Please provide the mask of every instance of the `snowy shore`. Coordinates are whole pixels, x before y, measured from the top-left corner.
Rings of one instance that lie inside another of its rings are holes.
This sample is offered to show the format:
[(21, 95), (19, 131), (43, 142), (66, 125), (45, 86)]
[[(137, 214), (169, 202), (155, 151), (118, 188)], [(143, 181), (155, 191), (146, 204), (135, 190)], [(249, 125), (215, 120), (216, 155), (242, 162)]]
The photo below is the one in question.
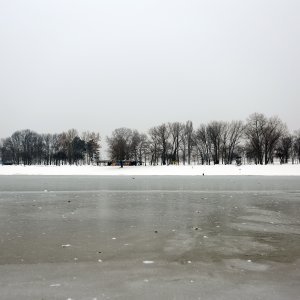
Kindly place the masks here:
[(124, 168), (107, 166), (0, 166), (0, 175), (105, 175), (103, 176), (120, 175), (136, 176), (143, 175), (185, 175), (189, 176), (216, 175), (240, 175), (279, 176), (300, 176), (300, 164), (275, 165), (244, 165), (240, 166), (232, 165), (212, 165), (176, 166), (172, 165), (168, 166), (125, 166)]

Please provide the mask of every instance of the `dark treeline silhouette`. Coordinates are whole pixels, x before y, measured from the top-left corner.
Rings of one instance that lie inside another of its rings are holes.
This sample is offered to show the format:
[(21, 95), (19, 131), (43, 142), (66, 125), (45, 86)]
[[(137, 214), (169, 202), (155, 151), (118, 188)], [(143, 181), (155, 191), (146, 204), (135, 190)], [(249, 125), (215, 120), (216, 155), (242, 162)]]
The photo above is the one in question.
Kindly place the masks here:
[(27, 130), (16, 131), (9, 137), (1, 141), (1, 156), (3, 164), (18, 164), (31, 165), (33, 164), (42, 165), (89, 164), (94, 164), (99, 160), (100, 140), (100, 136), (98, 133), (90, 132), (84, 132), (80, 137), (76, 129), (72, 129), (59, 134), (39, 134), (33, 131), (27, 129)]
[[(225, 122), (221, 121), (212, 121), (207, 124), (201, 124), (195, 129), (191, 120), (184, 123), (176, 122), (166, 123), (150, 128), (147, 133), (141, 133), (135, 129), (123, 128), (115, 129), (107, 139), (108, 151), (111, 161), (131, 161), (147, 163), (152, 165), (185, 164), (230, 164), (238, 162), (261, 164), (273, 163), (276, 158), (282, 163), (300, 163), (300, 130), (291, 135), (286, 126), (278, 117), (268, 117), (259, 113), (254, 113), (247, 118), (246, 122), (240, 121)], [(58, 134), (39, 134), (30, 130), (17, 131), (7, 138), (1, 141), (0, 152), (3, 164), (22, 164), (26, 165), (37, 164), (51, 165), (74, 164), (99, 164), (100, 160), (100, 135), (93, 132), (84, 132), (81, 136), (74, 128), (68, 131)]]
[(275, 158), (279, 159), (280, 163), (299, 163), (300, 159), (300, 131), (290, 134), (285, 124), (277, 117), (268, 118), (264, 115), (259, 113), (254, 113), (248, 117), (245, 123), (241, 121), (224, 122), (222, 121), (213, 121), (207, 124), (201, 124), (198, 128), (194, 128), (191, 120), (184, 123), (177, 122), (165, 123), (151, 128), (147, 134), (126, 128), (121, 128), (115, 129), (110, 137), (107, 137), (108, 151), (111, 159), (116, 160), (130, 160), (141, 161), (145, 164), (157, 165), (180, 164), (230, 164), (241, 161), (245, 163), (266, 164), (273, 163)]

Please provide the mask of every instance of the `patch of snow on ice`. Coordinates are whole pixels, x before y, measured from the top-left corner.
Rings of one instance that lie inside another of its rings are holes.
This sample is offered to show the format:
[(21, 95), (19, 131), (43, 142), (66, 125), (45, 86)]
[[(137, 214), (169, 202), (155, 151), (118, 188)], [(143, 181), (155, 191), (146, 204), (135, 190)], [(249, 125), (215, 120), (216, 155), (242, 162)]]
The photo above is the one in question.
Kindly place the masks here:
[(148, 260), (142, 262), (145, 264), (153, 264), (155, 262), (153, 261), (146, 261)]
[(37, 166), (33, 165), (25, 168), (22, 166), (0, 166), (0, 175), (81, 175), (126, 175), (130, 176), (147, 175), (179, 175), (202, 176), (203, 173), (208, 176), (213, 175), (235, 175), (237, 176), (250, 175), (273, 176), (271, 175), (294, 176), (300, 176), (300, 164), (288, 164), (284, 165), (276, 164), (271, 164), (267, 165), (244, 165), (238, 170), (235, 165), (209, 165), (171, 166), (127, 166), (123, 168), (108, 166), (70, 166), (66, 165), (62, 166)]
[(55, 284), (51, 284), (50, 287), (60, 287), (62, 285), (58, 283)]

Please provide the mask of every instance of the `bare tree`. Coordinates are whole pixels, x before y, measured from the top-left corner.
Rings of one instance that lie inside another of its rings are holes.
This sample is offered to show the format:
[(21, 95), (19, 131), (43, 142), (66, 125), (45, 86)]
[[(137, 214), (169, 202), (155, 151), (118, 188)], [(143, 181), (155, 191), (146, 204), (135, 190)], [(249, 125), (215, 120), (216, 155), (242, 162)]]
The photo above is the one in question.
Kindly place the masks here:
[(98, 161), (100, 158), (100, 143), (101, 137), (100, 139), (100, 134), (95, 132), (86, 131), (82, 133), (82, 138), (85, 142), (86, 146), (86, 152), (85, 163), (88, 164), (98, 163)]
[(222, 140), (222, 136), (225, 124), (224, 122), (215, 121), (211, 121), (207, 126), (207, 133), (212, 146), (211, 151), (212, 157), (214, 164), (219, 164), (220, 160), (221, 148)]
[(191, 162), (191, 157), (193, 148), (195, 144), (194, 137), (194, 132), (193, 125), (192, 121), (187, 121), (185, 125), (184, 131), (187, 143), (187, 149), (188, 163), (190, 166)]
[(295, 132), (293, 140), (293, 155), (296, 159), (299, 164), (300, 162), (300, 130), (299, 130)]
[(210, 164), (211, 158), (211, 141), (208, 134), (207, 127), (205, 124), (201, 124), (199, 128), (196, 130), (195, 135), (195, 141), (197, 152), (197, 156), (200, 156), (201, 164)]
[(290, 135), (286, 135), (280, 137), (278, 144), (276, 148), (276, 156), (280, 159), (280, 163), (282, 164), (284, 163), (288, 163), (288, 161), (291, 155), (292, 155), (293, 137)]
[(154, 153), (155, 163), (159, 162), (158, 161), (158, 157), (155, 156), (159, 153), (162, 166), (167, 164), (168, 155), (168, 151), (170, 148), (169, 138), (170, 134), (169, 127), (164, 123), (159, 126), (154, 127), (150, 129), (149, 134), (150, 134), (151, 142), (153, 143), (154, 149), (152, 148), (155, 154)]
[(192, 121), (188, 121), (184, 124), (182, 124), (181, 136), (180, 139), (181, 143), (182, 159), (183, 164), (185, 165), (187, 159), (188, 164), (192, 163), (191, 162), (192, 152), (194, 145), (195, 147), (194, 134), (193, 124)]
[(263, 132), (264, 140), (264, 152), (265, 164), (272, 163), (273, 163), (273, 159), (275, 150), (279, 140), (281, 136), (283, 136), (286, 132), (286, 127), (278, 117), (271, 117), (268, 121), (264, 131)]
[(142, 163), (144, 159), (144, 164), (146, 167), (147, 161), (147, 160), (149, 153), (149, 140), (146, 134), (142, 133), (140, 136), (139, 143), (137, 149), (138, 147), (138, 159), (140, 163)]
[(247, 152), (248, 156), (252, 156), (256, 164), (263, 164), (264, 154), (264, 131), (267, 125), (268, 121), (266, 117), (262, 114), (256, 113), (253, 114), (248, 117), (247, 122), (245, 129), (245, 136), (247, 140), (247, 146), (246, 144)]
[(44, 148), (43, 154), (44, 156), (44, 163), (47, 165), (51, 165), (51, 152), (52, 144), (52, 135), (50, 134), (42, 134), (41, 136), (43, 140)]
[(181, 141), (183, 130), (184, 130), (184, 126), (183, 124), (178, 122), (173, 122), (175, 123), (168, 123), (168, 128), (171, 139), (170, 145), (171, 145), (170, 153), (168, 157), (169, 159), (169, 163), (175, 163), (179, 164), (179, 152), (182, 140)]
[(37, 133), (34, 132), (28, 129), (20, 131), (21, 139), (21, 153), (22, 161), (24, 165), (30, 165), (34, 162), (35, 154), (35, 150), (37, 147)]
[(221, 133), (220, 132), (221, 138), (221, 145), (220, 149), (221, 157), (221, 163), (224, 164), (228, 164), (229, 162), (229, 140), (230, 130), (230, 126), (228, 122), (222, 122)]
[(267, 164), (273, 162), (274, 152), (278, 142), (280, 138), (286, 131), (286, 127), (278, 117), (274, 117), (268, 118), (262, 114), (254, 113), (248, 118), (245, 130), (245, 135), (247, 139), (247, 153), (253, 157), (256, 164)]
[(13, 161), (15, 164), (19, 164), (21, 163), (22, 145), (22, 136), (21, 131), (17, 131), (12, 134), (12, 135), (9, 142), (9, 146), (12, 154), (13, 160)]
[(159, 144), (159, 136), (158, 132), (157, 127), (152, 127), (149, 131), (149, 136), (150, 136), (149, 140), (149, 144), (150, 160), (150, 164), (153, 165), (157, 165), (161, 150)]
[(225, 164), (232, 164), (233, 160), (234, 160), (235, 156), (238, 156), (238, 152), (237, 149), (242, 139), (244, 131), (244, 126), (242, 121), (234, 121), (225, 124), (223, 130), (223, 138), (222, 136), (223, 142), (223, 155), (222, 160), (223, 160)]
[(131, 158), (130, 157), (131, 143), (131, 139), (133, 134), (132, 130), (128, 128), (118, 128), (113, 131), (111, 137), (107, 137), (108, 149), (111, 159), (119, 160), (123, 160)]
[(2, 138), (1, 145), (1, 156), (2, 164), (19, 164), (19, 162), (15, 154), (15, 152), (13, 146), (11, 137), (3, 139)]
[(139, 146), (141, 142), (141, 137), (140, 133), (137, 130), (133, 130), (132, 133), (130, 143), (130, 157), (134, 159), (136, 161), (138, 161), (139, 153)]
[(74, 163), (74, 158), (75, 154), (74, 151), (74, 147), (73, 140), (79, 135), (77, 130), (75, 129), (69, 129), (66, 133), (66, 139), (67, 153), (68, 162), (70, 165)]

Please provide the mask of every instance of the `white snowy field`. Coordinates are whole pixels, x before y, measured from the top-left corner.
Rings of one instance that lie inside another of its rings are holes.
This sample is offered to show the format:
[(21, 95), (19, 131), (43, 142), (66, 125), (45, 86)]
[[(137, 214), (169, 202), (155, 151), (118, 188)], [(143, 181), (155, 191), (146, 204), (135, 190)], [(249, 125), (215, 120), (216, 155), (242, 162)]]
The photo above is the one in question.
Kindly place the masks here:
[(126, 175), (133, 176), (144, 175), (186, 175), (190, 176), (205, 175), (247, 175), (276, 176), (300, 176), (300, 164), (295, 164), (279, 165), (275, 164), (273, 165), (244, 165), (240, 166), (232, 165), (210, 165), (176, 166), (172, 165), (166, 166), (124, 166), (124, 168), (108, 166), (39, 166), (0, 166), (0, 175), (105, 175), (109, 176), (114, 175)]

